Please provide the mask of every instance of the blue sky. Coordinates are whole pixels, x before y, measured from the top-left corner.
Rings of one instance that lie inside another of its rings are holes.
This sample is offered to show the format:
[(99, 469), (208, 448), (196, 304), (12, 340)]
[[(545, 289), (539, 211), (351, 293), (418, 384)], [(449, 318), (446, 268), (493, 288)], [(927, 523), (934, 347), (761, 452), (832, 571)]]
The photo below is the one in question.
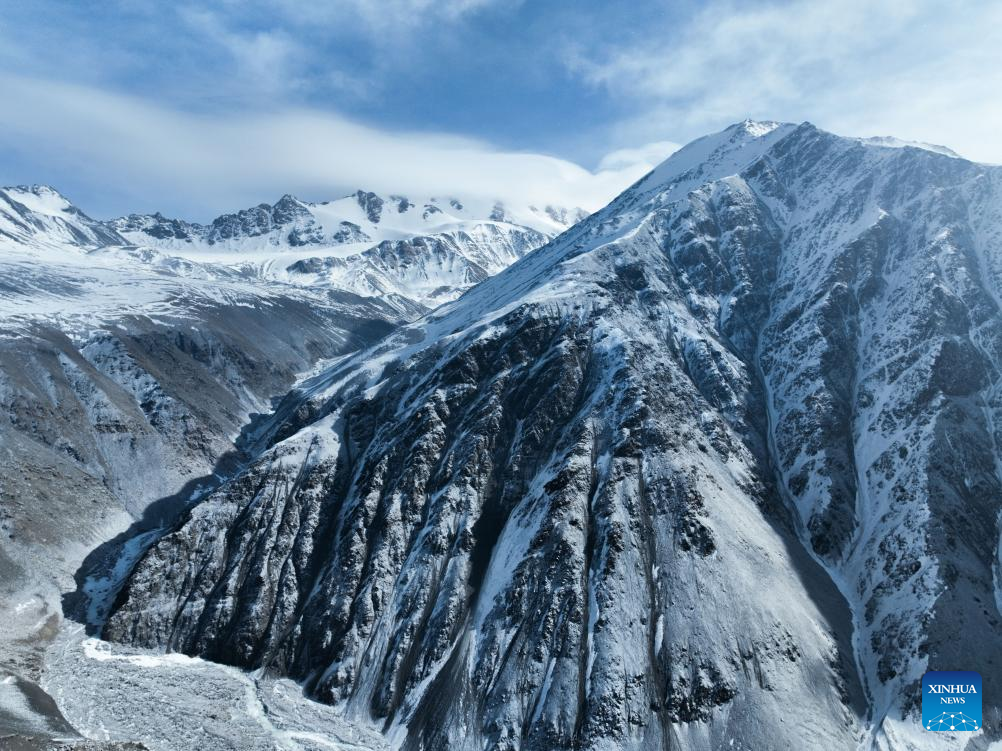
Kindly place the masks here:
[(199, 219), (292, 192), (313, 200), (333, 197), (358, 187), (384, 191), (484, 193), (598, 207), (680, 144), (747, 117), (811, 122), (846, 135), (889, 135), (944, 144), (976, 160), (1002, 162), (1002, 6), (996, 2), (813, 2), (629, 2), (481, 0), (311, 0), (227, 0), (204, 2), (0, 0), (0, 183), (52, 183), (97, 217), (152, 209)]

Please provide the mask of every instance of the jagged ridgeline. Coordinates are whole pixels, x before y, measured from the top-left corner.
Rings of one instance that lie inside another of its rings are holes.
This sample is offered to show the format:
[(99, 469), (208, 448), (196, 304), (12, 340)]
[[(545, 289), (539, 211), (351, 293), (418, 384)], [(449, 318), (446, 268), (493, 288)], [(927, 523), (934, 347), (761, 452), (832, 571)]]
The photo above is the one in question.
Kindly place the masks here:
[(263, 204), (219, 217), (206, 226), (155, 215), (130, 215), (109, 223), (126, 241), (197, 260), (225, 260), (228, 253), (248, 255), (247, 262), (260, 264), (262, 275), (300, 286), (327, 286), (389, 301), (406, 300), (403, 312), (408, 315), (415, 306), (422, 312), (457, 297), (465, 289), (506, 267), (585, 216), (583, 210), (555, 206), (509, 205), (495, 200), (383, 195), (361, 190), (337, 200), (313, 203), (285, 195), (273, 205)]
[(352, 717), (380, 723), (407, 749), (712, 748), (852, 748), (868, 737), (899, 746), (922, 729), (910, 719), (925, 669), (976, 669), (984, 675), (986, 717), (997, 717), (1001, 650), (996, 416), (999, 411), (1002, 171), (924, 148), (843, 139), (812, 127), (746, 122), (690, 144), (598, 213), (455, 301), (305, 383), (284, 400), (269, 424), (270, 444), (245, 471), (198, 505), (139, 560), (104, 629), (105, 638), (178, 651), (297, 678), (320, 700), (340, 705)]

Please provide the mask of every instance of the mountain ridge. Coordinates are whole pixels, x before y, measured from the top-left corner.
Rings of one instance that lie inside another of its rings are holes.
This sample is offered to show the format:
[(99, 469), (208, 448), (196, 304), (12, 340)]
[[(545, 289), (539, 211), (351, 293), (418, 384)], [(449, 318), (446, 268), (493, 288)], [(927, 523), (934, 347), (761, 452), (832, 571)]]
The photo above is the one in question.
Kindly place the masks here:
[(549, 206), (539, 209), (534, 206), (506, 206), (502, 201), (429, 197), (411, 198), (396, 194), (384, 196), (360, 189), (338, 199), (319, 202), (303, 201), (287, 193), (274, 204), (262, 203), (254, 207), (222, 215), (205, 225), (167, 218), (159, 214), (147, 215), (135, 214), (111, 220), (107, 223), (137, 242), (147, 242), (168, 241), (162, 247), (178, 248), (174, 241), (192, 244), (231, 246), (231, 241), (259, 237), (272, 245), (298, 247), (304, 245), (335, 245), (370, 241), (395, 240), (410, 236), (436, 234), (471, 221), (521, 225), (550, 236), (586, 216), (583, 210)]
[[(303, 384), (277, 408), (263, 452), (246, 472), (172, 528), (138, 563), (105, 629), (106, 637), (296, 676), (321, 698), (399, 733), (404, 748), (722, 747), (729, 737), (821, 748), (857, 745), (936, 747), (939, 742), (911, 724), (922, 670), (959, 659), (951, 632), (984, 643), (982, 666), (998, 665), (998, 545), (994, 419), (998, 409), (1000, 261), (986, 251), (1002, 238), (1002, 171), (926, 150), (889, 148), (829, 134), (810, 125), (745, 122), (690, 144), (582, 223), (435, 312)], [(784, 691), (816, 722), (808, 737), (781, 722)], [(971, 604), (995, 600), (995, 614)]]
[(0, 189), (0, 239), (25, 252), (72, 257), (74, 263), (84, 263), (84, 256), (115, 255), (179, 276), (258, 278), (296, 287), (333, 288), (365, 296), (395, 301), (402, 315), (435, 307), (508, 265), (580, 219), (584, 211), (556, 207), (508, 206), (496, 201), (463, 202), (456, 198), (411, 200), (398, 194), (385, 197), (361, 190), (335, 201), (308, 203), (287, 194), (273, 205), (265, 204), (221, 216), (206, 225), (166, 218), (161, 214), (129, 216), (104, 222), (91, 219), (55, 189), (41, 185)]
[[(10, 615), (0, 628), (0, 735), (25, 734), (45, 747), (90, 730), (90, 712), (65, 719), (46, 677), (46, 661), (64, 648), (53, 643), (72, 632), (74, 619), (98, 618), (119, 575), (102, 567), (128, 553), (131, 537), (144, 539), (242, 464), (246, 434), (303, 373), (372, 342), (545, 242), (549, 235), (507, 222), (491, 207), (479, 207), (486, 213), (440, 222), (445, 210), (418, 217), (412, 228), (435, 233), (415, 236), (398, 222), (379, 243), (376, 230), (353, 229), (327, 243), (293, 246), (285, 240), (298, 229), (308, 235), (307, 207), (290, 197), (265, 210), (234, 214), (215, 229), (245, 248), (172, 247), (192, 226), (158, 217), (161, 239), (93, 219), (54, 188), (38, 185), (0, 189), (0, 554), (0, 608)], [(365, 223), (380, 197), (364, 194), (349, 199)], [(443, 207), (454, 214), (462, 211), (446, 200)], [(284, 247), (268, 242), (281, 234)]]

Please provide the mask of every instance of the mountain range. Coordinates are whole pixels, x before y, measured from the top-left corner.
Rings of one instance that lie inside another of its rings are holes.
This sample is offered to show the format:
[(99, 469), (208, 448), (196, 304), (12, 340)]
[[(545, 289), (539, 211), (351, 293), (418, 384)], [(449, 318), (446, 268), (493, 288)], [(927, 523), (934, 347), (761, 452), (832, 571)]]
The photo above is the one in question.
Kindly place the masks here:
[[(243, 424), (231, 463), (192, 474), (187, 491), (146, 519), (82, 561), (63, 610), (104, 641), (74, 637), (58, 621), (33, 673), (26, 654), (17, 680), (37, 680), (69, 726), (155, 747), (242, 747), (222, 730), (219, 705), (269, 732), (277, 747), (323, 748), (315, 729), (343, 721), (357, 729), (328, 745), (431, 749), (892, 749), (985, 748), (1002, 741), (1002, 591), (999, 420), (1002, 353), (1002, 168), (973, 163), (943, 149), (885, 139), (846, 139), (805, 124), (744, 121), (687, 145), (609, 204), (530, 252), (490, 249), (502, 262), (441, 295), (406, 296), (408, 276), (392, 291), (334, 288), (336, 253), (305, 255), (286, 279), (271, 261), (249, 260), (238, 281), (260, 292), (280, 284), (337, 301), (339, 328), (304, 320), (297, 355), (258, 395), (288, 381), (286, 393)], [(374, 235), (376, 224), (403, 204), (358, 193), (334, 224), (317, 205), (285, 200), (196, 229), (148, 216), (97, 224), (55, 217), (44, 226), (59, 242), (105, 247), (110, 232), (136, 246), (109, 256), (148, 259), (167, 251), (214, 270), (218, 253), (241, 253), (229, 234), (268, 239), (267, 259), (332, 240), (348, 221), (392, 259), (437, 257), (436, 241)], [(218, 402), (190, 390), (190, 411), (149, 391), (116, 346), (92, 339), (59, 360), (61, 385), (89, 415), (41, 445), (82, 477), (88, 456), (72, 429), (111, 434), (113, 412), (74, 369), (127, 390), (150, 425), (190, 437)], [(984, 726), (975, 733), (928, 732), (918, 723), (923, 672), (976, 669), (984, 678)], [(149, 714), (142, 692), (113, 685), (115, 677), (186, 675), (190, 692), (223, 697), (213, 665), (236, 666), (248, 691), (243, 710), (221, 698)], [(183, 350), (212, 372), (241, 373), (227, 350), (197, 341)], [(26, 411), (23, 395), (10, 412), (18, 440), (70, 411)], [(83, 495), (61, 496), (68, 473), (45, 489), (75, 514)], [(328, 709), (307, 710), (289, 698), (292, 685)], [(148, 719), (137, 729), (113, 709), (123, 704)], [(157, 330), (178, 348), (177, 320)], [(547, 229), (488, 217), (480, 225)], [(216, 311), (227, 328), (240, 303)], [(25, 458), (22, 473), (46, 478)], [(307, 343), (320, 330), (335, 341)]]
[[(384, 200), (394, 213), (378, 211), (384, 199), (364, 191), (328, 204), (307, 204), (290, 198), (218, 219), (210, 226), (227, 237), (224, 248), (206, 226), (158, 217), (132, 217), (109, 221), (93, 220), (57, 191), (44, 185), (0, 189), (0, 476), (0, 603), (10, 616), (0, 630), (0, 732), (49, 738), (78, 735), (40, 687), (43, 665), (64, 610), (77, 612), (62, 600), (125, 539), (154, 530), (245, 461), (244, 443), (256, 420), (302, 376), (323, 361), (360, 349), (428, 310), (436, 299), (449, 299), (544, 242), (577, 216), (577, 211), (508, 208), (498, 203), (428, 198), (412, 208), (404, 198)], [(358, 231), (297, 247), (287, 238), (321, 222), (352, 223)], [(174, 236), (183, 229), (190, 242)], [(530, 224), (514, 224), (512, 214)]]

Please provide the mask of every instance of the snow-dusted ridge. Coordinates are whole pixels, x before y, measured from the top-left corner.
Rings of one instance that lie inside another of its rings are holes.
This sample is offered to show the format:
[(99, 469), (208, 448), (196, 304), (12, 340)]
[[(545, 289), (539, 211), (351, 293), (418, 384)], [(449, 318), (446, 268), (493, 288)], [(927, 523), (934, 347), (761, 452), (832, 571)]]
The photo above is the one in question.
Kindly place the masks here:
[(475, 198), (384, 196), (358, 189), (355, 193), (333, 201), (307, 202), (287, 194), (273, 205), (264, 204), (232, 214), (223, 215), (206, 225), (165, 218), (161, 215), (130, 215), (108, 223), (136, 244), (176, 250), (254, 251), (274, 247), (290, 249), (311, 245), (332, 246), (391, 241), (445, 233), (485, 222), (518, 225), (552, 237), (586, 216), (582, 210), (550, 206), (510, 206), (502, 202)]
[[(94, 307), (103, 308), (116, 301), (103, 268), (109, 266), (113, 277), (125, 262), (154, 289), (167, 277), (195, 280), (232, 280), (340, 290), (395, 303), (404, 317), (447, 301), (541, 245), (585, 216), (582, 210), (551, 206), (514, 206), (490, 200), (427, 197), (381, 196), (362, 190), (332, 202), (310, 203), (286, 194), (273, 205), (265, 204), (221, 216), (206, 225), (154, 215), (132, 215), (107, 222), (92, 220), (57, 191), (47, 186), (0, 188), (0, 250), (3, 258), (22, 259), (25, 266), (37, 268), (40, 260), (58, 267), (75, 267), (81, 279), (98, 275), (107, 292), (94, 297)], [(139, 307), (153, 304), (147, 293), (139, 290)]]
[(810, 125), (745, 122), (686, 146), (603, 209), (455, 300), (303, 382), (282, 402), (265, 431), (270, 445), (247, 470), (194, 509), (144, 555), (105, 629), (105, 637), (289, 675), (350, 716), (382, 723), (403, 748), (699, 748), (947, 748), (958, 740), (916, 724), (920, 677), (928, 669), (978, 668), (985, 678), (986, 717), (999, 712), (1002, 640), (993, 571), (999, 567), (998, 375), (1002, 370), (1002, 170), (919, 148), (894, 148), (826, 133)]
[(84, 249), (111, 245), (126, 244), (125, 240), (104, 223), (91, 219), (57, 191), (49, 186), (36, 185), (0, 188), (0, 247), (14, 245), (32, 245), (50, 249), (71, 247)]
[(910, 141), (887, 136), (873, 137), (859, 139), (864, 143), (892, 148), (904, 148), (909, 147), (923, 149), (954, 158), (963, 158), (951, 149), (944, 146), (914, 141)]
[[(238, 212), (204, 227), (157, 215), (110, 222), (94, 220), (50, 186), (0, 188), (0, 585), (0, 631), (0, 743), (76, 743), (102, 725), (96, 704), (83, 699), (84, 725), (76, 727), (41, 687), (42, 656), (68, 618), (103, 619), (132, 560), (184, 506), (238, 468), (254, 439), (254, 421), (303, 374), (319, 363), (362, 348), (543, 244), (578, 215), (552, 207), (525, 209), (528, 226), (512, 222), (522, 215), (517, 207), (466, 205), (453, 198), (404, 207), (404, 197), (386, 198), (386, 212), (378, 211), (380, 197), (360, 192), (340, 202), (308, 205), (287, 196), (274, 205)], [(278, 731), (284, 748), (332, 747), (297, 732), (294, 744)], [(109, 724), (117, 734), (128, 726), (130, 711), (121, 709), (124, 724)], [(172, 734), (160, 727), (159, 749)], [(338, 229), (327, 235), (323, 221)]]

